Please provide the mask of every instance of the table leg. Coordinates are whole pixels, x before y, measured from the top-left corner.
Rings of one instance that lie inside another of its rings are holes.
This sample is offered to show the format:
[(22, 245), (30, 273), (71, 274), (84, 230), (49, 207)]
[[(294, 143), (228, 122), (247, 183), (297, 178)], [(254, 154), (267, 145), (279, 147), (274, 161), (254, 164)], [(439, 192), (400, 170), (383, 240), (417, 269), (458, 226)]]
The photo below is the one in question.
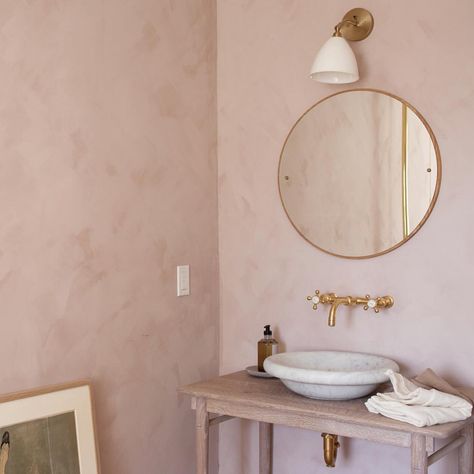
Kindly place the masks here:
[(459, 474), (473, 474), (473, 445), (474, 441), (473, 436), (473, 424), (471, 424), (464, 428), (461, 434), (465, 437), (465, 442), (459, 449)]
[(207, 411), (207, 406), (205, 398), (197, 398), (196, 401), (196, 474), (208, 474), (209, 468), (209, 415)]
[(259, 422), (259, 474), (272, 474), (273, 470), (273, 424), (263, 422)]
[(417, 434), (413, 434), (411, 438), (411, 474), (428, 474), (428, 459), (426, 447), (426, 437), (422, 435)]

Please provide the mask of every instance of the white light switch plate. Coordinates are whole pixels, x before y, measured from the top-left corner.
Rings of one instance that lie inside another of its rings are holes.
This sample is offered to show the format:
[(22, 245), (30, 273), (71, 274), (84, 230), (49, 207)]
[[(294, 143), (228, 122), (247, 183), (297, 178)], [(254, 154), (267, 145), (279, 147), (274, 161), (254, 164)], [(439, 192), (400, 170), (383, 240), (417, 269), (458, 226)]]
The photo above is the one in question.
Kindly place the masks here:
[(190, 274), (189, 265), (181, 265), (177, 267), (177, 296), (185, 296), (190, 295)]

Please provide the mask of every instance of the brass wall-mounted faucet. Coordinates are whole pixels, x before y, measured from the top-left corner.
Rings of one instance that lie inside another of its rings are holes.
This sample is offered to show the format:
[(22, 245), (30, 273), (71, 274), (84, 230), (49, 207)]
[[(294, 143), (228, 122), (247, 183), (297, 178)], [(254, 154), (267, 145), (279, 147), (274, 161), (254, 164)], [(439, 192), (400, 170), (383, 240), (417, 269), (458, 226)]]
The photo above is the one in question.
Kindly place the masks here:
[(320, 290), (315, 290), (315, 295), (307, 296), (307, 300), (313, 302), (313, 310), (316, 310), (319, 304), (330, 304), (331, 306), (328, 319), (328, 324), (330, 327), (334, 327), (336, 323), (336, 313), (339, 306), (342, 305), (352, 306), (359, 305), (364, 305), (364, 310), (373, 309), (377, 314), (381, 308), (389, 308), (393, 306), (394, 300), (392, 296), (387, 296), (372, 298), (368, 294), (364, 297), (358, 297), (348, 296), (340, 297), (333, 293), (320, 294)]

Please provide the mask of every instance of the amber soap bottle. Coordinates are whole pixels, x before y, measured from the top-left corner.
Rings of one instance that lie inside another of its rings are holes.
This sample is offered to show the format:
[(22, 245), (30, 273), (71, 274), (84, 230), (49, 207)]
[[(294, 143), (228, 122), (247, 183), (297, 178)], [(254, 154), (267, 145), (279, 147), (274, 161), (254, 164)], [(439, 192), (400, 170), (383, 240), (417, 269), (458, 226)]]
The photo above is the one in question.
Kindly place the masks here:
[(264, 338), (258, 341), (258, 372), (264, 372), (263, 364), (265, 359), (270, 356), (276, 354), (278, 351), (278, 341), (272, 337), (272, 331), (270, 325), (264, 325)]

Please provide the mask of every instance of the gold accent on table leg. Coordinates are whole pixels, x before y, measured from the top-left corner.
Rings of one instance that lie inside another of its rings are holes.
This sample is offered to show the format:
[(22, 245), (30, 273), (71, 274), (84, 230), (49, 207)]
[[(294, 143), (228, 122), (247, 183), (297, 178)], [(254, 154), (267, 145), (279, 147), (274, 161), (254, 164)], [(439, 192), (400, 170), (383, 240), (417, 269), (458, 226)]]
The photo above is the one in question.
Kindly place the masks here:
[(333, 434), (324, 433), (321, 435), (323, 438), (323, 445), (324, 459), (327, 467), (335, 467), (337, 456), (338, 448), (340, 447), (340, 443), (338, 441), (338, 436)]
[(408, 195), (407, 172), (407, 108), (406, 104), (402, 104), (402, 206), (403, 228), (403, 239), (407, 238), (409, 234), (409, 226), (408, 203)]

